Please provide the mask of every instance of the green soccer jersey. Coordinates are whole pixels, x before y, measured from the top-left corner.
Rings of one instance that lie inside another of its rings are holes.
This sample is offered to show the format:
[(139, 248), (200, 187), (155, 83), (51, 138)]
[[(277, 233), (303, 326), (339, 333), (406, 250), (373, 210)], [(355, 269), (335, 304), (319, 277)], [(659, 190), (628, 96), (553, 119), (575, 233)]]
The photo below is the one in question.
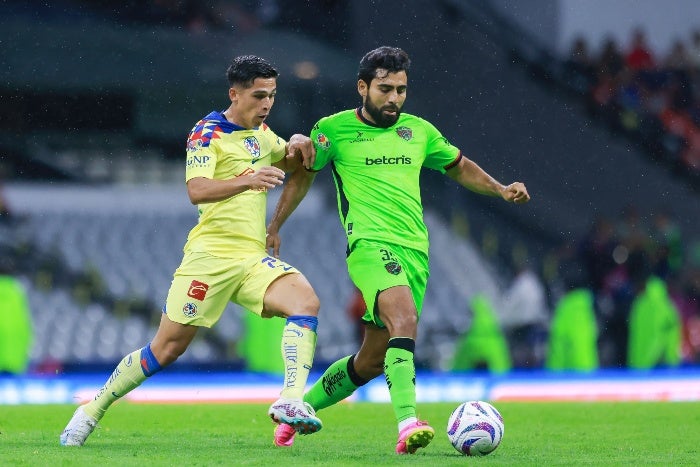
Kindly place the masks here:
[(428, 253), (428, 233), (424, 222), (419, 182), (421, 167), (426, 167), (443, 172), (458, 162), (461, 156), (459, 149), (451, 145), (432, 124), (416, 116), (403, 113), (393, 126), (386, 128), (376, 127), (361, 116), (360, 108), (341, 112), (321, 119), (312, 129), (311, 136), (317, 150), (316, 160), (312, 170), (318, 171), (330, 162), (336, 187), (339, 215), (345, 229), (350, 249), (358, 239), (369, 239), (389, 242)]

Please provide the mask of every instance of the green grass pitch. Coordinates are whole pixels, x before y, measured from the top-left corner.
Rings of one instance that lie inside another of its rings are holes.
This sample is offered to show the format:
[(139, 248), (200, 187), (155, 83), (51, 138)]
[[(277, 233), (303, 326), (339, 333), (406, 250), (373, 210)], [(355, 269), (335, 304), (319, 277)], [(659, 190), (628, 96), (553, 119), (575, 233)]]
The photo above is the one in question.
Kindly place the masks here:
[(475, 465), (539, 466), (562, 465), (700, 465), (700, 402), (543, 403), (495, 403), (505, 420), (505, 434), (500, 448), (484, 458), (467, 458), (456, 452), (448, 442), (445, 431), (448, 416), (457, 403), (419, 403), (419, 416), (429, 421), (436, 430), (436, 437), (430, 445), (411, 456), (398, 456), (393, 453), (397, 433), (391, 406), (387, 404), (355, 403), (341, 404), (319, 412), (325, 427), (317, 434), (298, 437), (293, 448), (278, 448), (272, 445), (273, 424), (266, 416), (267, 404), (232, 404), (156, 405), (119, 402), (108, 413), (83, 447), (60, 447), (58, 440), (59, 433), (72, 414), (75, 406), (57, 405), (35, 406), (0, 406), (0, 466), (38, 466), (124, 465), (143, 466), (276, 465), (358, 465), (424, 465), (428, 466)]

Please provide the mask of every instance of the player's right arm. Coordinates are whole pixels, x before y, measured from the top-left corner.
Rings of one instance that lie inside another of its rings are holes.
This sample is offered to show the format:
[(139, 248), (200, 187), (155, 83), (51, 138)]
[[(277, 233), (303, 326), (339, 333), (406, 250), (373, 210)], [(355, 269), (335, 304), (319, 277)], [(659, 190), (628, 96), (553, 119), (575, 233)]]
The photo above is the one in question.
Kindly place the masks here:
[(305, 157), (299, 154), (297, 165), (285, 185), (267, 228), (266, 248), (274, 257), (278, 257), (281, 243), (279, 232), (284, 223), (306, 195), (315, 178), (316, 174), (331, 158), (330, 145), (326, 143), (326, 138), (321, 131), (321, 125), (327, 119), (323, 118), (314, 126), (309, 137), (314, 145), (309, 152), (313, 157)]
[(285, 184), (281, 195), (276, 206), (267, 229), (266, 248), (274, 257), (279, 258), (279, 252), (281, 241), (279, 234), (280, 228), (306, 195), (315, 178), (316, 173), (307, 170), (299, 164), (299, 166), (291, 175)]
[(276, 167), (270, 166), (263, 166), (258, 170), (245, 173), (230, 179), (221, 180), (209, 178), (201, 176), (192, 178), (187, 181), (187, 189), (189, 198), (192, 204), (197, 205), (203, 203), (210, 203), (224, 200), (248, 190), (252, 190), (263, 191), (282, 184), (285, 176), (284, 171)]

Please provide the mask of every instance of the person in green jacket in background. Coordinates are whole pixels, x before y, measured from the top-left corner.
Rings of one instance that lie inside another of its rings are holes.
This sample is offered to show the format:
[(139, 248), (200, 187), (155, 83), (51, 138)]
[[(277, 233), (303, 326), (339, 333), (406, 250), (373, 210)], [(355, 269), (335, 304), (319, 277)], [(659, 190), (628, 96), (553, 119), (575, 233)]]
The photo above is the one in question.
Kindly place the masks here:
[(242, 355), (246, 363), (246, 369), (253, 372), (257, 372), (283, 375), (285, 370), (283, 360), (276, 358), (270, 358), (271, 355), (278, 355), (281, 343), (281, 336), (284, 329), (285, 322), (282, 320), (261, 320), (258, 316), (247, 310), (242, 310), (244, 327), (245, 331), (242, 339), (239, 344), (239, 354)]
[(631, 308), (629, 328), (628, 367), (638, 369), (647, 369), (659, 366), (679, 366), (681, 358), (681, 327), (679, 314), (669, 295), (665, 282), (658, 277), (650, 276), (647, 280), (644, 287), (635, 298)]
[(591, 371), (599, 368), (598, 341), (598, 325), (595, 304), (595, 296), (589, 285), (588, 276), (580, 264), (573, 261), (564, 261), (558, 265), (558, 280), (563, 289), (558, 298), (555, 298), (555, 304), (551, 321), (547, 357), (544, 365), (546, 369), (558, 371)]
[(512, 368), (512, 362), (507, 343), (499, 324), (492, 306), (487, 297), (482, 294), (476, 294), (469, 303), (472, 313), (472, 321), (469, 329), (458, 341), (450, 370), (468, 370), (485, 368), (492, 373), (506, 373)]
[(550, 370), (562, 370), (589, 371), (597, 369), (599, 365), (597, 346), (597, 328), (594, 305), (594, 297), (592, 291), (584, 287), (576, 287), (563, 295), (556, 304), (550, 330), (548, 353), (545, 366)]
[(12, 275), (13, 267), (8, 260), (0, 260), (0, 373), (22, 374), (26, 372), (29, 365), (33, 333), (30, 310), (25, 289), (19, 280)]

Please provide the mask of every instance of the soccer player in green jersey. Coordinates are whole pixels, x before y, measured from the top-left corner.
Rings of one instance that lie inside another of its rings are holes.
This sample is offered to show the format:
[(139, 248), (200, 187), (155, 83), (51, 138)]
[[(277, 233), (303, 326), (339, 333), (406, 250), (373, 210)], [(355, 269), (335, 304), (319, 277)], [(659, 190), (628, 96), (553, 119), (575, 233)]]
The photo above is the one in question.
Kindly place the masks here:
[(182, 262), (175, 272), (155, 337), (148, 345), (125, 356), (91, 402), (78, 407), (59, 439), (62, 445), (82, 446), (110, 405), (182, 355), (193, 339), (199, 327), (210, 327), (217, 322), (230, 300), (266, 319), (275, 316), (287, 318), (280, 343), (285, 372), (281, 398), (271, 405), (268, 413), (275, 422), (289, 425), (302, 434), (318, 431), (322, 425), (311, 407), (302, 400), (316, 345), (316, 332), (319, 301), (309, 282), (297, 269), (269, 254), (266, 248), (266, 191), (284, 183), (285, 172), (291, 172), (290, 182), (306, 173), (296, 168), (313, 162), (315, 148), (308, 137), (296, 133), (287, 142), (276, 135), (264, 122), (275, 101), (278, 72), (267, 61), (255, 56), (242, 56), (235, 59), (227, 71), (230, 105), (226, 110), (212, 112), (197, 123), (190, 133), (187, 141), (186, 180), (189, 200), (199, 208), (199, 222), (189, 233)]
[[(348, 240), (347, 263), (350, 277), (363, 294), (367, 307), (363, 320), (366, 325), (365, 337), (358, 352), (333, 363), (303, 397), (317, 411), (350, 396), (359, 386), (384, 373), (398, 425), (397, 454), (413, 453), (430, 442), (435, 434), (433, 428), (417, 418), (414, 355), (417, 327), (429, 273), (427, 228), (424, 224), (419, 182), (419, 176), (422, 166), (440, 171), (471, 191), (485, 195), (500, 197), (507, 202), (524, 203), (530, 199), (524, 183), (518, 182), (503, 186), (448, 142), (434, 126), (424, 119), (401, 112), (407, 93), (407, 76), (410, 60), (402, 49), (382, 46), (367, 53), (360, 62), (357, 88), (362, 100), (362, 106), (320, 119), (310, 134), (318, 152), (310, 170), (317, 171), (330, 164), (337, 191), (338, 212)], [(286, 185), (268, 227), (268, 243), (276, 255), (279, 251), (279, 228), (308, 190), (314, 176), (311, 172), (303, 182)], [(296, 431), (281, 423), (275, 430), (275, 445), (290, 446)]]

